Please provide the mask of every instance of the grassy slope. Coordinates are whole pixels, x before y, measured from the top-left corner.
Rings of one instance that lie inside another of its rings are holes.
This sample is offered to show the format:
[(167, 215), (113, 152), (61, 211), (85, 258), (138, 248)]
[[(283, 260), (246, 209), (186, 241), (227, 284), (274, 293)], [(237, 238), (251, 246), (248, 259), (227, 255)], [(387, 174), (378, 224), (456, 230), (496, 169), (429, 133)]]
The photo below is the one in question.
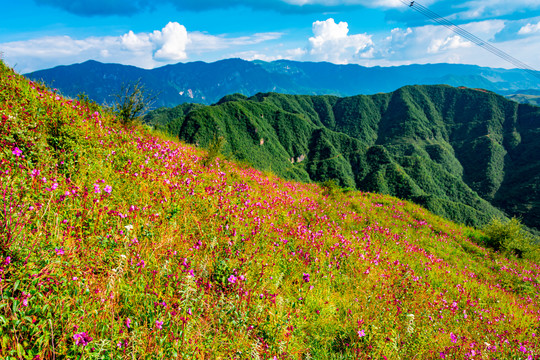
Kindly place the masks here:
[[(249, 99), (239, 95), (227, 97), (214, 106), (198, 107), (192, 111), (185, 111), (186, 104), (168, 111), (162, 109), (147, 116), (146, 120), (191, 143), (206, 145), (216, 134), (224, 136), (227, 141), (224, 151), (238, 159), (247, 161), (257, 168), (270, 170), (288, 179), (322, 181), (333, 178), (342, 186), (392, 195), (412, 200), (445, 217), (470, 225), (481, 226), (494, 217), (503, 216), (501, 209), (511, 216), (520, 216), (529, 227), (537, 227), (540, 222), (539, 160), (537, 156), (540, 108), (516, 103), (490, 92), (444, 86), (407, 86), (392, 93), (342, 98), (327, 96), (299, 96), (270, 93), (256, 95)], [(174, 117), (173, 112), (184, 114)]]
[(0, 188), (3, 201), (0, 211), (1, 245), (0, 355), (6, 358), (68, 358), (99, 359), (164, 358), (312, 359), (403, 358), (492, 358), (519, 359), (540, 354), (540, 266), (532, 261), (510, 259), (476, 245), (471, 239), (481, 239), (482, 233), (444, 220), (415, 205), (384, 195), (326, 190), (318, 186), (285, 181), (274, 176), (219, 159), (203, 168), (204, 152), (138, 128), (130, 130), (120, 129), (103, 110), (65, 99), (17, 75), (1, 63), (0, 76)]

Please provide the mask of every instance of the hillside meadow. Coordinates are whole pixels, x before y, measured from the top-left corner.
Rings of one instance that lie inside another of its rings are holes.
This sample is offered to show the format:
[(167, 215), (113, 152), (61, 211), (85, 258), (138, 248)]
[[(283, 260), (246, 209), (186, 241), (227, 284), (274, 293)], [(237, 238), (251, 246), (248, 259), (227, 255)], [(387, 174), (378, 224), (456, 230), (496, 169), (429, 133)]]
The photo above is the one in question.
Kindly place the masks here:
[(407, 201), (384, 195), (341, 190), (335, 187), (285, 181), (273, 175), (216, 157), (141, 126), (126, 128), (118, 126), (113, 115), (92, 103), (66, 98), (19, 75), (0, 62), (0, 278), (0, 356), (6, 359), (499, 359), (540, 359), (540, 267), (533, 251), (520, 257), (480, 247), (486, 236), (479, 230), (451, 223)]
[(493, 217), (519, 217), (532, 233), (540, 234), (540, 119), (540, 107), (518, 103), (486, 90), (442, 85), (403, 87), (393, 92), (347, 97), (295, 95), (260, 93), (249, 98), (239, 94), (226, 96), (214, 105), (184, 104), (171, 109), (165, 108), (156, 109), (145, 116), (144, 122), (190, 143), (208, 146), (215, 138), (224, 137), (222, 152), (231, 158), (247, 162), (257, 169), (269, 170), (286, 179), (309, 182), (334, 180), (341, 186), (370, 192), (387, 194), (412, 201), (445, 218), (471, 226), (480, 227), (489, 223)]

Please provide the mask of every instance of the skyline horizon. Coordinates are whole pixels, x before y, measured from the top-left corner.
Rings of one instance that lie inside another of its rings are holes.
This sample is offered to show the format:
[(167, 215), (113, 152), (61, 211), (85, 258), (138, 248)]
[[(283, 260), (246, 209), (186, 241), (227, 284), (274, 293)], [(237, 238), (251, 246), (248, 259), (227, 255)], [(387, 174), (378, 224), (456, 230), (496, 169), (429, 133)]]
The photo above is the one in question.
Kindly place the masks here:
[[(142, 0), (135, 3), (125, 0), (87, 2), (82, 0), (21, 0), (16, 3), (7, 3), (4, 9), (4, 20), (0, 26), (0, 50), (6, 63), (24, 73), (56, 66), (83, 62), (90, 59), (103, 62), (130, 65), (149, 69), (172, 63), (200, 61), (210, 62), (230, 58), (269, 61), (283, 59), (341, 64), (356, 64), (368, 67), (434, 63), (460, 63), (495, 68), (513, 68), (512, 64), (505, 61), (513, 58), (535, 69), (540, 68), (540, 59), (530, 50), (540, 46), (540, 4), (526, 0), (516, 0), (510, 3), (502, 0), (457, 0), (450, 3), (439, 0), (416, 1), (413, 9), (403, 0), (235, 0), (225, 3), (208, 0), (161, 0), (157, 2)], [(455, 33), (437, 19), (456, 24)], [(476, 45), (491, 47), (503, 57), (488, 52)]]

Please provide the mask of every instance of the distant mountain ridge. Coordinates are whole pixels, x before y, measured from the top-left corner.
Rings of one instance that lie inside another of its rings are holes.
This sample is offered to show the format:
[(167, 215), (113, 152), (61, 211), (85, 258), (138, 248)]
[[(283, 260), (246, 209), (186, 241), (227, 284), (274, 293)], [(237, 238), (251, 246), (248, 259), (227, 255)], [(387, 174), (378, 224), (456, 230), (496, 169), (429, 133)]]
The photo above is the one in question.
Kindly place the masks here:
[(433, 64), (390, 67), (365, 67), (357, 65), (337, 65), (329, 63), (301, 62), (282, 60), (270, 62), (227, 59), (211, 63), (197, 62), (173, 64), (150, 70), (119, 64), (104, 64), (96, 61), (92, 61), (33, 72), (25, 75), (34, 80), (42, 80), (65, 95), (72, 97), (84, 92), (97, 103), (106, 103), (112, 100), (111, 95), (119, 92), (122, 83), (130, 83), (141, 79), (146, 88), (158, 96), (155, 107), (173, 107), (182, 103), (191, 103), (212, 104), (229, 94), (238, 93), (248, 96), (261, 92), (274, 92), (301, 95), (325, 95), (348, 96), (393, 91), (405, 85), (420, 84), (428, 85), (443, 84), (485, 89), (505, 95), (524, 89), (528, 91), (540, 90), (540, 79), (524, 71), (517, 69), (498, 69), (456, 64)]
[(418, 202), (437, 214), (471, 225), (481, 225), (502, 214), (521, 217), (525, 224), (540, 229), (540, 108), (511, 101), (492, 92), (446, 86), (407, 86), (393, 92), (350, 97), (285, 95), (274, 93), (261, 93), (249, 98), (239, 94), (227, 96), (215, 105), (184, 104), (172, 109), (158, 109), (147, 115), (145, 121), (178, 136), (181, 140), (206, 146), (218, 135), (226, 139), (224, 153), (246, 161), (258, 168), (270, 170), (283, 177), (306, 181), (322, 181), (334, 179), (342, 186), (373, 192), (389, 194)]

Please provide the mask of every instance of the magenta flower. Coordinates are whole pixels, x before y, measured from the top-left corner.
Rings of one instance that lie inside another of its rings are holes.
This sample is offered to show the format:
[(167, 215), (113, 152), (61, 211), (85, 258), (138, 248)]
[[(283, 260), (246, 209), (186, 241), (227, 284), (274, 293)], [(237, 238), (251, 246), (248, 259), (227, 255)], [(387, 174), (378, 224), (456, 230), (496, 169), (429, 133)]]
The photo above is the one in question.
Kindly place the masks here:
[(28, 298), (31, 296), (30, 293), (25, 293), (23, 290), (21, 298), (22, 300), (22, 306), (27, 307), (28, 305)]
[(237, 277), (233, 275), (231, 275), (228, 279), (229, 283), (233, 284), (237, 281)]
[(364, 330), (363, 329), (358, 331), (358, 335), (360, 338), (365, 336), (366, 335)]
[(14, 147), (12, 150), (13, 155), (17, 156), (15, 157), (20, 157), (22, 155), (22, 151), (17, 147)]
[(65, 253), (63, 249), (64, 248), (55, 248), (55, 251), (58, 256), (64, 255)]
[(4, 261), (5, 264), (7, 265), (11, 263), (11, 257), (9, 256), (7, 256)]
[(303, 273), (303, 281), (307, 283), (308, 282), (310, 281), (310, 275), (307, 273)]
[(112, 187), (110, 185), (106, 185), (104, 189), (105, 192), (109, 194), (111, 194), (112, 190)]
[(131, 322), (130, 318), (127, 318), (126, 321), (126, 326), (129, 330)]
[(457, 337), (454, 333), (450, 333), (450, 335), (452, 343), (456, 343), (457, 341)]
[(92, 185), (94, 186), (94, 193), (98, 194), (101, 193), (101, 190), (99, 185), (97, 184)]
[(93, 340), (94, 339), (90, 336), (89, 336), (87, 332), (82, 332), (80, 333), (74, 334), (73, 337), (75, 341), (75, 344), (81, 346), (85, 347), (83, 346), (89, 345), (87, 344)]
[(34, 169), (31, 172), (31, 177), (35, 178), (40, 175), (40, 170)]
[(162, 329), (163, 323), (163, 321), (156, 320), (156, 326), (158, 329)]

